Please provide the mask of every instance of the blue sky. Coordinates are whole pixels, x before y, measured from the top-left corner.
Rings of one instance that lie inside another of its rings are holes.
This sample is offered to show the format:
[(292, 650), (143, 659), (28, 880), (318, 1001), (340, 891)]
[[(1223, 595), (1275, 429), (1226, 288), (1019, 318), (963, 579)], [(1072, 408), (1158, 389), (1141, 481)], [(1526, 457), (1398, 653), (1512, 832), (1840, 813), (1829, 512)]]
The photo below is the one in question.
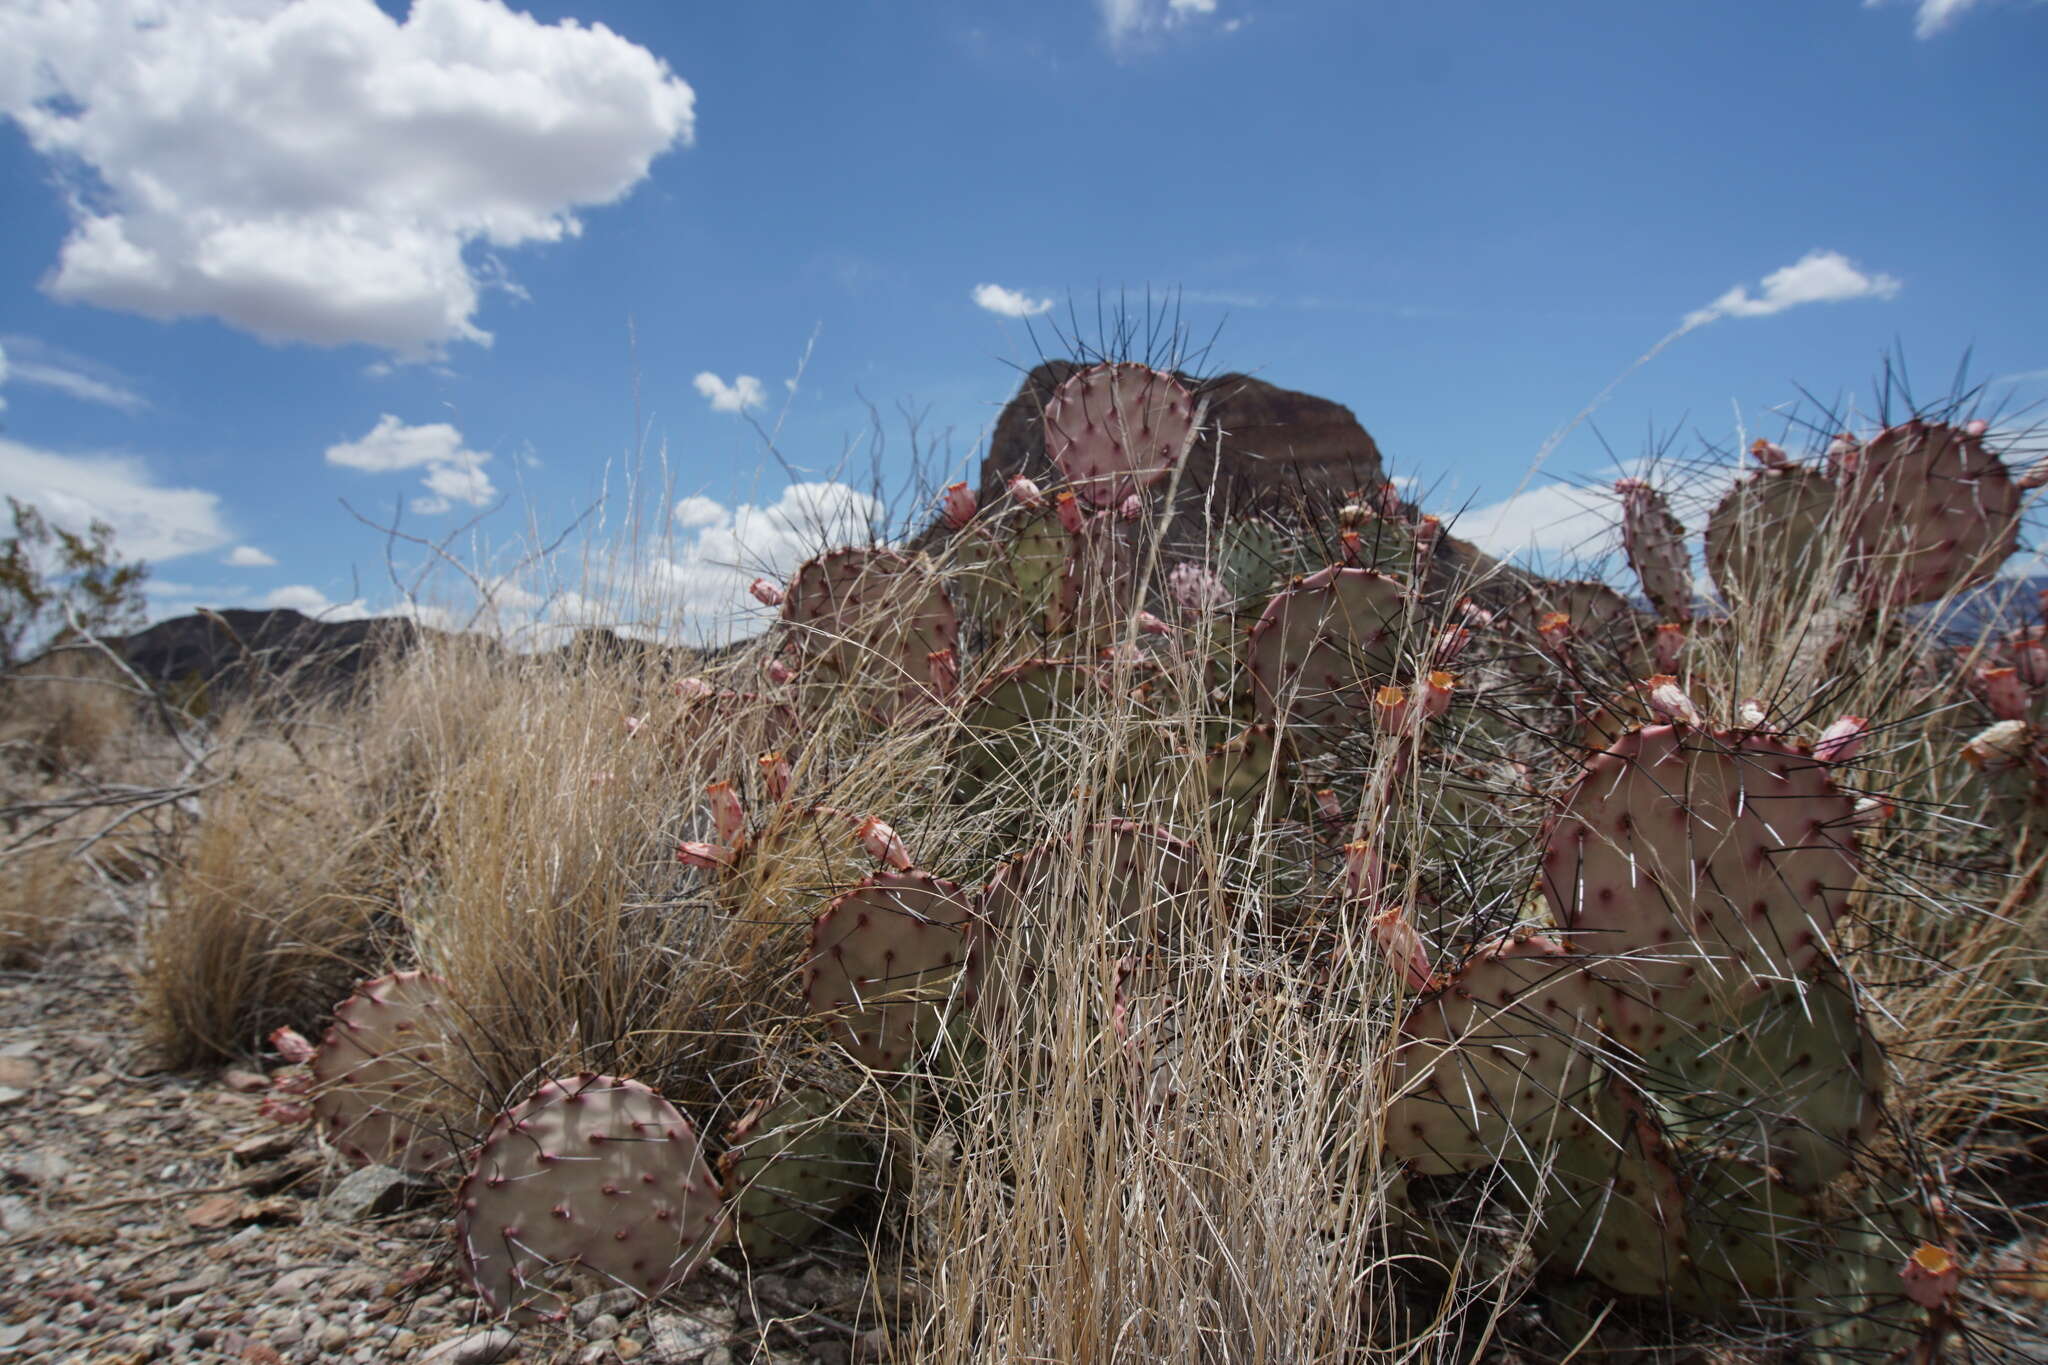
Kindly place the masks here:
[[(1053, 0), (1030, 6), (903, 0), (499, 4), (491, 0), (3, 0), (0, 25), (0, 488), (74, 520), (99, 514), (156, 567), (155, 611), (275, 603), (346, 614), (392, 608), (423, 556), (350, 515), (455, 544), (511, 624), (603, 618), (616, 567), (567, 552), (552, 571), (519, 559), (575, 522), (571, 543), (627, 547), (666, 604), (714, 624), (754, 569), (787, 569), (813, 520), (850, 528), (870, 461), (870, 403), (884, 415), (881, 469), (893, 488), (911, 475), (905, 409), (957, 471), (978, 459), (994, 414), (1073, 304), (1093, 340), (1097, 297), (1173, 293), (1210, 370), (1243, 370), (1350, 405), (1390, 459), (1492, 549), (1575, 544), (1587, 523), (1546, 479), (1601, 480), (1654, 435), (1727, 442), (1805, 388), (1827, 398), (1866, 392), (1887, 351), (1902, 350), (1924, 390), (1937, 395), (1963, 355), (2019, 407), (2048, 397), (2048, 271), (2042, 264), (2048, 6), (2028, 0), (1788, 0), (1772, 6), (1375, 0)], [(1552, 434), (1662, 341), (1548, 457), (1543, 476), (1503, 510)], [(442, 572), (425, 596), (460, 609), (470, 589)]]

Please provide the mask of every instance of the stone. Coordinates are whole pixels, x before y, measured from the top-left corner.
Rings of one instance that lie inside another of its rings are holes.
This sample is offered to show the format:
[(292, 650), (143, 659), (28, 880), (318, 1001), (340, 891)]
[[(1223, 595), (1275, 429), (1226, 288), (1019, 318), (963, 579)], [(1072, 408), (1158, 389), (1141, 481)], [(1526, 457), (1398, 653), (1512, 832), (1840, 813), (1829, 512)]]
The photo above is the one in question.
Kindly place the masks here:
[(236, 1164), (254, 1164), (278, 1159), (290, 1152), (300, 1142), (304, 1129), (294, 1127), (258, 1134), (235, 1144), (229, 1151)]
[(0, 1083), (0, 1107), (10, 1107), (19, 1104), (28, 1098), (28, 1092), (21, 1088)]
[(592, 1294), (574, 1304), (570, 1310), (570, 1321), (579, 1328), (588, 1328), (599, 1317), (609, 1315), (616, 1318), (625, 1315), (642, 1301), (642, 1295), (629, 1288), (616, 1288)]
[(697, 1365), (706, 1354), (723, 1347), (731, 1330), (730, 1325), (699, 1317), (694, 1318), (671, 1312), (651, 1313), (646, 1322), (649, 1365)]
[(38, 1221), (33, 1207), (28, 1200), (15, 1196), (0, 1197), (0, 1233), (15, 1235), (31, 1230)]
[(420, 1358), (420, 1365), (489, 1365), (508, 1358), (517, 1348), (516, 1334), (508, 1328), (495, 1327), (465, 1335), (437, 1345)]
[(36, 1085), (40, 1076), (40, 1068), (36, 1062), (26, 1057), (0, 1056), (0, 1086), (28, 1090)]
[(269, 1090), (272, 1084), (269, 1076), (260, 1072), (237, 1068), (228, 1068), (221, 1073), (221, 1083), (234, 1092), (244, 1094), (256, 1094)]
[(219, 1194), (203, 1199), (184, 1213), (185, 1221), (193, 1228), (203, 1231), (217, 1230), (235, 1224), (244, 1201), (237, 1195)]
[(8, 1155), (0, 1165), (0, 1172), (8, 1182), (41, 1187), (51, 1187), (61, 1184), (73, 1169), (72, 1163), (59, 1152), (48, 1148)]
[(323, 1218), (339, 1222), (359, 1222), (397, 1212), (429, 1186), (394, 1168), (372, 1165), (353, 1171), (329, 1192), (321, 1202), (320, 1211)]

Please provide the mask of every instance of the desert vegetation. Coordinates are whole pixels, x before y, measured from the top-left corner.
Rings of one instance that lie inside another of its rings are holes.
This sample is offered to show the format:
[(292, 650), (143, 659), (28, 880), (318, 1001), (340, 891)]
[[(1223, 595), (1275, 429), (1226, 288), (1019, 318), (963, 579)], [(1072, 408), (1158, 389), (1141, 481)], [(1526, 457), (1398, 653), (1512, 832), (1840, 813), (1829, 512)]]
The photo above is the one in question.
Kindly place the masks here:
[(830, 1322), (767, 1311), (720, 1349), (898, 1360), (2018, 1360), (2037, 1357), (2048, 1153), (2047, 604), (1987, 594), (2022, 545), (2042, 448), (1974, 392), (1796, 417), (1743, 455), (1660, 456), (1613, 490), (1629, 587), (1489, 561), (1390, 483), (1185, 513), (1211, 392), (1168, 363), (1087, 355), (1042, 407), (1045, 478), (933, 490), (929, 516), (754, 584), (774, 626), (728, 647), (515, 652), (473, 635), (431, 636), (338, 692), (255, 693), (196, 718), (139, 691), (115, 658), (17, 677), (3, 924), (17, 965), (59, 944), (64, 907), (113, 878), (139, 885), (134, 1022), (162, 1067), (266, 1066), (275, 1122), (309, 1126), (334, 1162), (406, 1169), (439, 1214), (440, 1247), (482, 1319), (511, 1321), (531, 1349), (578, 1353), (573, 1305), (608, 1292), (628, 1308), (710, 1279), (740, 1297), (794, 1259), (856, 1271), (862, 1300)]

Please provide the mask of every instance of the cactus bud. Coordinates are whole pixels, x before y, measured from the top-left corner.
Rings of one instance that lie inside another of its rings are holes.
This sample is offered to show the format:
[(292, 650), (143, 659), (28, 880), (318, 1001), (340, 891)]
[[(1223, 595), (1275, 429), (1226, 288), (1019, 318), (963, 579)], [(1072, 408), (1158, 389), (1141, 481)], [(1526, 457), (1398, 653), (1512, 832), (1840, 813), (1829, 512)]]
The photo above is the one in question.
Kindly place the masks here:
[(1782, 447), (1763, 439), (1759, 438), (1750, 445), (1749, 452), (1764, 468), (1782, 468), (1790, 463), (1789, 457)]
[(1428, 674), (1421, 688), (1422, 710), (1424, 717), (1433, 719), (1444, 715), (1450, 709), (1457, 678), (1447, 671), (1435, 670)]
[(746, 833), (746, 816), (740, 797), (729, 781), (718, 781), (707, 784), (704, 794), (718, 842), (735, 848), (745, 842)]
[(1019, 474), (1011, 477), (1007, 485), (1008, 490), (1012, 497), (1028, 509), (1033, 510), (1042, 510), (1046, 505), (1046, 498), (1037, 484), (1029, 478)]
[(1661, 673), (1676, 673), (1687, 640), (1684, 626), (1676, 623), (1662, 623), (1657, 628), (1653, 643), (1653, 655), (1656, 668)]
[(296, 1031), (288, 1027), (281, 1027), (272, 1031), (268, 1039), (272, 1048), (280, 1055), (287, 1064), (301, 1064), (312, 1060), (316, 1050), (312, 1043)]
[(1343, 809), (1336, 792), (1331, 788), (1322, 788), (1315, 791), (1313, 795), (1318, 816), (1327, 823), (1336, 825), (1343, 823)]
[(1448, 665), (1456, 661), (1470, 643), (1473, 634), (1467, 628), (1453, 625), (1445, 627), (1438, 637), (1432, 652), (1432, 661), (1439, 665)]
[(2024, 760), (2032, 738), (2029, 726), (2023, 720), (2000, 720), (1967, 742), (1962, 751), (1964, 759), (1980, 771), (1998, 771), (2016, 766)]
[(1426, 561), (1433, 551), (1442, 531), (1441, 519), (1433, 514), (1425, 514), (1417, 521), (1414, 531), (1415, 555), (1418, 563)]
[(1659, 674), (1647, 679), (1642, 685), (1649, 706), (1656, 715), (1667, 721), (1694, 726), (1702, 725), (1702, 718), (1695, 704), (1679, 686), (1675, 675)]
[(927, 654), (931, 690), (942, 701), (951, 697), (957, 686), (959, 675), (957, 653), (949, 647)]
[(1164, 621), (1149, 611), (1141, 610), (1136, 617), (1137, 624), (1141, 632), (1152, 635), (1168, 635), (1172, 628)]
[(1744, 700), (1738, 708), (1736, 720), (1737, 728), (1752, 730), (1760, 729), (1767, 721), (1767, 713), (1760, 700), (1752, 698)]
[(949, 485), (942, 492), (940, 500), (943, 519), (949, 528), (956, 530), (966, 527), (974, 518), (978, 509), (976, 495), (963, 480)]
[(1055, 495), (1054, 501), (1059, 521), (1064, 529), (1071, 534), (1078, 534), (1083, 530), (1085, 523), (1085, 512), (1073, 492), (1064, 490)]
[(1120, 518), (1127, 522), (1134, 522), (1142, 516), (1144, 511), (1144, 504), (1138, 493), (1132, 493), (1123, 500), (1118, 509)]
[(1456, 607), (1467, 626), (1473, 629), (1483, 629), (1493, 624), (1494, 614), (1476, 603), (1469, 597), (1459, 599)]
[(296, 1126), (312, 1120), (313, 1112), (311, 1106), (301, 1102), (283, 1099), (271, 1094), (262, 1099), (258, 1106), (258, 1115), (284, 1126)]
[(1537, 633), (1544, 647), (1553, 655), (1561, 657), (1575, 633), (1568, 614), (1553, 611), (1539, 619)]
[(1913, 1252), (1899, 1274), (1907, 1297), (1922, 1308), (1936, 1312), (1944, 1310), (1958, 1289), (1961, 1276), (1961, 1266), (1947, 1250), (1930, 1244), (1923, 1244)]
[(2025, 720), (2031, 708), (2031, 696), (2019, 677), (2017, 670), (2011, 667), (1978, 667), (1970, 680), (1970, 688), (1998, 720), (2006, 721)]
[(795, 670), (778, 658), (770, 658), (764, 666), (764, 670), (771, 682), (780, 685), (790, 682), (796, 675)]
[(1369, 840), (1358, 840), (1347, 843), (1344, 848), (1345, 866), (1345, 891), (1348, 898), (1376, 903), (1380, 900), (1384, 887), (1384, 864)]
[(676, 859), (687, 866), (706, 871), (722, 871), (731, 868), (737, 860), (734, 850), (717, 844), (695, 841), (684, 841), (677, 846)]
[(1229, 596), (1222, 579), (1209, 567), (1181, 562), (1168, 573), (1167, 586), (1169, 594), (1183, 611), (1195, 615), (1211, 613), (1227, 604)]
[(1362, 544), (1360, 533), (1356, 530), (1347, 528), (1340, 533), (1339, 542), (1344, 563), (1354, 566), (1359, 565), (1361, 560)]
[(778, 607), (783, 603), (785, 595), (782, 589), (777, 585), (764, 578), (756, 578), (749, 586), (749, 592), (762, 604), (771, 607)]
[(1391, 735), (1399, 735), (1405, 731), (1412, 710), (1406, 689), (1395, 685), (1385, 685), (1378, 688), (1374, 698), (1374, 713), (1381, 732)]
[(786, 800), (793, 783), (793, 768), (782, 751), (774, 751), (761, 754), (757, 760), (762, 771), (764, 786), (770, 800), (780, 803)]
[(2021, 683), (2029, 689), (2039, 689), (2048, 683), (2048, 645), (2038, 640), (2025, 640), (2012, 648), (2013, 665)]
[(1814, 747), (1814, 757), (1825, 764), (1849, 762), (1861, 748), (1869, 728), (1867, 719), (1861, 716), (1845, 715), (1830, 724)]
[(1854, 436), (1848, 433), (1840, 433), (1832, 439), (1827, 449), (1826, 456), (1830, 470), (1839, 477), (1851, 477), (1857, 472), (1860, 465), (1861, 446)]
[(715, 694), (715, 689), (707, 680), (700, 676), (691, 676), (676, 680), (671, 689), (677, 697), (686, 701), (694, 701), (709, 698)]
[(1989, 429), (1989, 423), (1984, 419), (1972, 419), (1964, 424), (1963, 430), (1969, 437), (1982, 437)]
[(857, 837), (869, 854), (896, 871), (908, 871), (913, 867), (913, 861), (904, 843), (891, 827), (877, 817), (869, 816), (862, 821), (857, 830)]
[(1388, 961), (1401, 975), (1406, 985), (1413, 990), (1426, 990), (1430, 983), (1427, 952), (1422, 938), (1399, 906), (1392, 906), (1374, 915), (1369, 924), (1369, 933)]
[(1354, 500), (1345, 502), (1338, 510), (1337, 520), (1341, 527), (1355, 530), (1373, 516), (1373, 511), (1360, 502)]

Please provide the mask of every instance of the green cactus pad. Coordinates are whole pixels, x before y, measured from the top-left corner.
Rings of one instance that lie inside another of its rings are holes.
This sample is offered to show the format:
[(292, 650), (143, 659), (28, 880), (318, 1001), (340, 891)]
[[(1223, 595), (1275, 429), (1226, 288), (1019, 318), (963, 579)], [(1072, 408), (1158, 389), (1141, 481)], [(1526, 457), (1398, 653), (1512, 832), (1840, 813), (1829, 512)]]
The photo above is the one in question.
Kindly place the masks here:
[(1708, 570), (1721, 594), (1733, 607), (1768, 598), (1789, 583), (1802, 583), (1819, 570), (1825, 533), (1836, 504), (1835, 486), (1819, 470), (1791, 464), (1757, 470), (1740, 481), (1716, 504), (1705, 531), (1705, 556)]
[(444, 1168), (454, 1157), (440, 1103), (446, 1092), (448, 1040), (444, 1023), (447, 981), (422, 971), (402, 971), (364, 982), (335, 1009), (335, 1022), (327, 1031), (310, 1066), (314, 1085), (313, 1114), (322, 1134), (350, 1160), (424, 1173)]
[(956, 553), (954, 583), (967, 612), (992, 626), (1005, 627), (1026, 623), (1041, 631), (1050, 629), (1072, 549), (1072, 538), (1050, 508), (999, 524), (980, 527), (962, 538)]
[(1399, 580), (1370, 570), (1332, 566), (1305, 577), (1271, 598), (1249, 635), (1249, 658), (1260, 720), (1281, 726), (1299, 748), (1326, 748), (1344, 738), (1368, 712), (1376, 686), (1392, 681), (1402, 662), (1402, 651), (1414, 600)]
[(833, 1014), (832, 1035), (859, 1063), (879, 1071), (901, 1071), (916, 1063), (940, 1036), (954, 996), (961, 995), (963, 1007), (972, 1003), (972, 985), (960, 976), (966, 953), (963, 930), (971, 915), (956, 883), (914, 871), (878, 873), (836, 900), (813, 924), (801, 986), (810, 1014)]
[(1410, 1006), (1392, 1063), (1393, 1093), (1385, 1128), (1387, 1148), (1419, 1174), (1467, 1172), (1510, 1159), (1534, 1160), (1580, 1119), (1599, 1046), (1596, 1021), (1607, 988), (1587, 974), (1585, 962), (1548, 938), (1534, 936), (1503, 941), (1479, 952), (1443, 986)]
[(1589, 1275), (1620, 1294), (1675, 1298), (1689, 1308), (1698, 1307), (1688, 1267), (1688, 1214), (1684, 1192), (1664, 1142), (1640, 1095), (1613, 1079), (1589, 1089), (1557, 1133), (1540, 1166), (1517, 1175), (1540, 1200), (1540, 1216), (1531, 1246), (1557, 1269)]
[(855, 686), (865, 709), (883, 723), (935, 696), (932, 654), (955, 647), (957, 618), (945, 590), (916, 563), (891, 550), (852, 547), (833, 550), (801, 565), (782, 602), (782, 620), (800, 657), (807, 662), (806, 676), (816, 692)]
[(727, 1234), (722, 1186), (707, 1167), (694, 1128), (669, 1102), (638, 1082), (588, 1073), (548, 1083), (497, 1119), (458, 1190), (455, 1232), (465, 1274), (491, 1313), (523, 1319), (560, 1320), (574, 1301), (595, 1288), (623, 1288), (652, 1299), (687, 1276)]
[(2021, 492), (1997, 455), (1963, 427), (1914, 420), (1885, 430), (1860, 450), (1839, 475), (1865, 595), (1900, 606), (1936, 601), (1953, 592), (1991, 579), (2018, 547)]
[(1079, 496), (1096, 507), (1117, 507), (1128, 497), (1163, 480), (1182, 453), (1194, 426), (1195, 398), (1173, 376), (1133, 362), (1101, 364), (1074, 372), (1058, 387), (1044, 408), (1045, 449)]
[(1074, 725), (1087, 712), (1083, 704), (1098, 675), (1097, 666), (1086, 660), (1039, 658), (1013, 665), (988, 679), (961, 709), (962, 730), (953, 755), (963, 798), (972, 799), (995, 788), (1042, 791), (1072, 769), (1072, 744), (1060, 742), (1065, 728)]
[(1615, 489), (1622, 495), (1622, 534), (1625, 554), (1647, 597), (1665, 621), (1689, 621), (1692, 613), (1693, 581), (1691, 554), (1685, 543), (1685, 527), (1670, 510), (1666, 496), (1640, 479), (1625, 479), (1618, 482)]
[(1835, 787), (1828, 766), (1776, 738), (1748, 731), (1718, 732), (1660, 724), (1631, 731), (1590, 760), (1546, 832), (1541, 885), (1554, 917), (1578, 951), (1605, 960), (1598, 970), (1618, 985), (1609, 1031), (1640, 1056), (1662, 1049), (1673, 1034), (1744, 1014), (1769, 986), (1811, 973), (1857, 878), (1852, 798)]
[(1074, 647), (1093, 652), (1118, 644), (1128, 638), (1132, 617), (1144, 604), (1141, 580), (1145, 555), (1138, 541), (1118, 518), (1097, 516), (1071, 539), (1047, 625), (1053, 633), (1067, 636)]
[(734, 1124), (727, 1136), (730, 1145), (718, 1164), (728, 1192), (737, 1243), (750, 1258), (780, 1260), (805, 1246), (831, 1218), (876, 1187), (878, 1164), (869, 1144), (837, 1118), (837, 1103), (819, 1090), (802, 1090), (772, 1108)]
[(1292, 788), (1281, 773), (1290, 758), (1286, 746), (1270, 725), (1254, 725), (1209, 749), (1202, 757), (1202, 780), (1212, 810), (1216, 811), (1225, 827), (1236, 831), (1251, 826), (1270, 798), (1272, 815), (1285, 816), (1294, 805)]

